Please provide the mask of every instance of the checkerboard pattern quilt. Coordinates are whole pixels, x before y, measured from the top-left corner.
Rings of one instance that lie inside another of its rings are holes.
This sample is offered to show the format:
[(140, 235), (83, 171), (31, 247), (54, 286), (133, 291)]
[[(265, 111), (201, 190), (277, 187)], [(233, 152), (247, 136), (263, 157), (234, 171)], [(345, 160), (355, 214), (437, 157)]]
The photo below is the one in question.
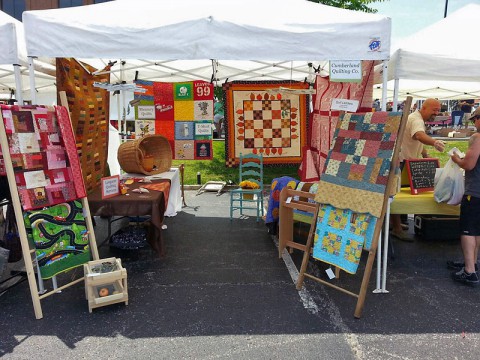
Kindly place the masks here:
[(308, 89), (308, 84), (299, 82), (247, 82), (240, 81), (223, 84), (225, 108), (227, 111), (225, 115), (226, 132), (226, 167), (238, 166), (240, 154), (257, 153), (263, 153), (264, 164), (300, 164), (302, 159), (302, 147), (306, 144), (308, 111), (307, 102), (307, 95), (287, 92), (278, 92), (279, 87), (291, 89)]

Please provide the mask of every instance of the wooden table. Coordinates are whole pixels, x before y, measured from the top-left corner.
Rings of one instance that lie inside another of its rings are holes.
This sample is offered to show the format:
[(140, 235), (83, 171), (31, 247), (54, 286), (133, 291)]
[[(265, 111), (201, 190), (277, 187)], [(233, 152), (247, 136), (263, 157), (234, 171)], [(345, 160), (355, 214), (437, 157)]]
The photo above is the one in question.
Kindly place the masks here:
[(90, 210), (92, 215), (105, 217), (109, 217), (109, 228), (108, 241), (111, 234), (111, 225), (112, 217), (117, 216), (150, 216), (154, 231), (153, 236), (148, 237), (149, 244), (159, 257), (164, 257), (166, 253), (165, 245), (161, 235), (162, 226), (170, 187), (170, 180), (164, 179), (152, 181), (152, 184), (164, 183), (164, 191), (151, 190), (147, 193), (138, 193), (131, 191), (148, 184), (135, 182), (129, 185), (128, 195), (120, 195), (102, 200), (100, 187), (88, 195), (88, 199)]

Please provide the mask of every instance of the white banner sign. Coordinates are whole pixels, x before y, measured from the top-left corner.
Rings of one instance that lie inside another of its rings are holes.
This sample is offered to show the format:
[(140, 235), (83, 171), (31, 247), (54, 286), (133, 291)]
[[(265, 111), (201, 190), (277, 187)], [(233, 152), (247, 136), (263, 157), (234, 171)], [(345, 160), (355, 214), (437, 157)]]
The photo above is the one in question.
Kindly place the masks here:
[(349, 112), (356, 112), (358, 108), (359, 104), (359, 100), (338, 99), (332, 99), (331, 111), (332, 110), (344, 111)]
[(362, 78), (362, 63), (360, 60), (350, 61), (345, 61), (331, 60), (330, 63), (330, 81), (335, 82), (361, 82)]

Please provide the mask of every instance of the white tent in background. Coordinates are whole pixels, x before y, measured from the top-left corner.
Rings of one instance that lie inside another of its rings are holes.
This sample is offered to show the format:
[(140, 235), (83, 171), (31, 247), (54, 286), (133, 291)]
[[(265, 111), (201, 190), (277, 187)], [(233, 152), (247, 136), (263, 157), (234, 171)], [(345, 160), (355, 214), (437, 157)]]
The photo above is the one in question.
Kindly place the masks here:
[(392, 81), (393, 85), (387, 85), (397, 93), (393, 97), (394, 101), (407, 95), (423, 98), (428, 97), (437, 97), (445, 99), (453, 99), (478, 97), (480, 90), (480, 49), (473, 39), (478, 32), (478, 20), (480, 16), (480, 5), (472, 3), (460, 9), (443, 19), (405, 39), (393, 53), (388, 63), (388, 80)]
[[(135, 79), (135, 72), (139, 71), (138, 78), (159, 81), (182, 81), (196, 79), (223, 81), (230, 80), (305, 80), (311, 70), (307, 63), (313, 62), (316, 68), (320, 61), (331, 60), (385, 60), (389, 58), (390, 44), (391, 19), (383, 15), (369, 14), (331, 7), (302, 0), (243, 0), (235, 1), (213, 0), (138, 0), (134, 1), (118, 0), (87, 6), (49, 10), (27, 11), (23, 13), (28, 55), (34, 57), (72, 57), (83, 60), (94, 59), (123, 60), (123, 68), (113, 70), (120, 80), (129, 81)], [(87, 61), (97, 68), (103, 68), (92, 63)], [(138, 16), (131, 15), (138, 10)]]
[[(23, 24), (19, 21), (7, 14), (0, 11), (0, 94), (10, 95), (12, 89), (14, 89), (16, 98), (21, 104), (24, 97), (26, 89), (29, 94), (29, 88), (25, 88), (24, 84), (29, 84), (28, 73), (28, 64), (27, 53), (24, 36)], [(55, 74), (54, 67), (38, 60), (35, 67), (37, 71), (35, 82), (37, 91), (43, 89), (55, 93), (56, 89), (54, 88)]]

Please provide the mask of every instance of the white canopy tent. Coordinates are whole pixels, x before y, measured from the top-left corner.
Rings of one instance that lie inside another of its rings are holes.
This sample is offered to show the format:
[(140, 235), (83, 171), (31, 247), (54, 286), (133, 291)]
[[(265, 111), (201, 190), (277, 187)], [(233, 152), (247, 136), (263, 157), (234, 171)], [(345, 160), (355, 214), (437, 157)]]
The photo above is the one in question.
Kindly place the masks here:
[[(0, 49), (3, 49), (0, 53), (0, 94), (10, 95), (12, 90), (14, 90), (16, 99), (23, 104), (24, 95), (24, 91), (29, 92), (29, 88), (25, 89), (23, 84), (28, 84), (28, 63), (26, 46), (24, 36), (23, 24), (19, 21), (7, 14), (0, 11)], [(36, 67), (37, 72), (36, 77), (36, 92), (40, 89), (47, 89), (55, 91), (53, 86), (55, 79), (55, 71), (53, 66), (43, 62), (37, 62)]]
[[(418, 98), (436, 97), (440, 99), (460, 99), (480, 97), (480, 49), (475, 42), (475, 35), (478, 31), (478, 20), (480, 16), (480, 5), (472, 3), (460, 9), (443, 19), (416, 33), (402, 41), (391, 57), (388, 63), (388, 84), (395, 108), (397, 99), (402, 99), (409, 95)], [(381, 82), (378, 76), (377, 84)]]
[(119, 0), (99, 4), (51, 10), (26, 11), (23, 15), (29, 57), (72, 57), (84, 60), (95, 59), (121, 60), (122, 68), (116, 70), (119, 80), (129, 81), (134, 79), (137, 70), (139, 79), (166, 81), (180, 81), (193, 78), (217, 81), (252, 79), (256, 80), (279, 79), (304, 80), (311, 72), (310, 61), (316, 68), (323, 60), (388, 60), (390, 45), (391, 19), (382, 15), (369, 14), (331, 7), (302, 0), (277, 1), (273, 0), (207, 0), (203, 1), (191, 0)]

